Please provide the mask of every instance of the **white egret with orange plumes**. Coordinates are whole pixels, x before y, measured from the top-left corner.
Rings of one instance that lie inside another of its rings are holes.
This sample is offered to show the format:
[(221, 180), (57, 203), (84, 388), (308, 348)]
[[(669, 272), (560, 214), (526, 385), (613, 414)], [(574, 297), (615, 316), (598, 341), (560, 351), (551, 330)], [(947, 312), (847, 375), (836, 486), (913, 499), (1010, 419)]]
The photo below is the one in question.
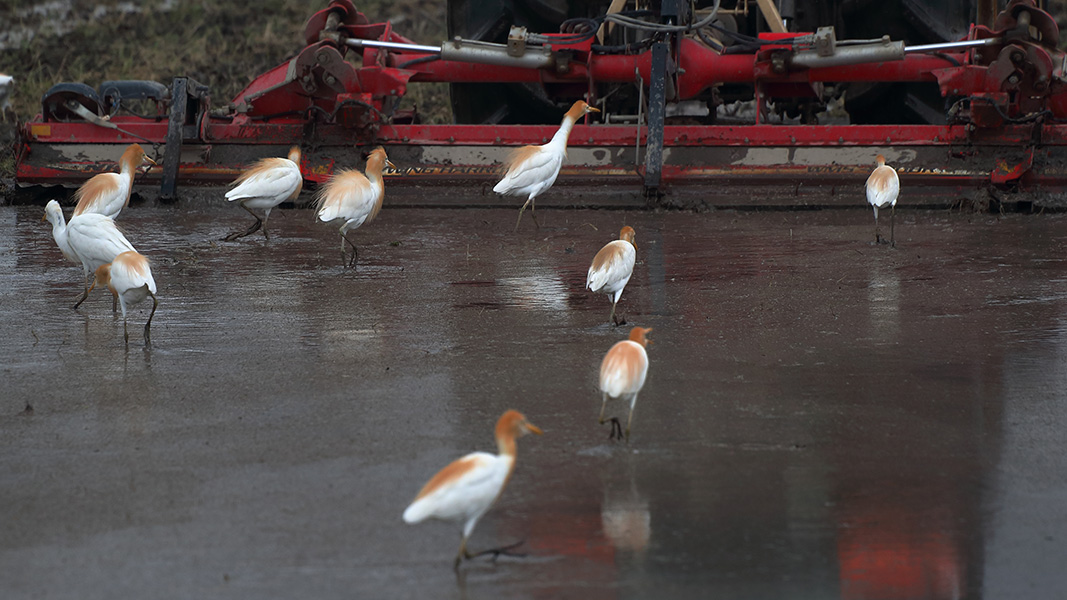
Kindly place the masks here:
[[(648, 359), (646, 347), (650, 341), (647, 336), (653, 328), (634, 327), (630, 332), (629, 339), (617, 342), (603, 358), (600, 369), (599, 384), (602, 395), (602, 407), (598, 423), (603, 424), (606, 404), (609, 398), (627, 400), (631, 404), (624, 438), (629, 439), (634, 409), (638, 395), (646, 380), (648, 368)], [(621, 425), (616, 417), (611, 417), (612, 428), (609, 439), (623, 438)]]
[(88, 296), (90, 289), (88, 282), (89, 275), (102, 265), (110, 263), (121, 253), (135, 250), (115, 224), (114, 220), (104, 215), (95, 213), (86, 213), (71, 218), (66, 227), (67, 238), (70, 249), (82, 264), (85, 276), (85, 291), (73, 308), (77, 308)]
[[(302, 153), (298, 146), (292, 146), (286, 158), (272, 157), (262, 159), (239, 176), (233, 183), (234, 187), (225, 194), (226, 199), (231, 202), (235, 201), (255, 218), (256, 222), (245, 232), (235, 232), (225, 236), (224, 241), (231, 241), (249, 235), (262, 228), (265, 238), (269, 239), (266, 224), (272, 209), (283, 202), (297, 198), (301, 192), (303, 180), (299, 165)], [(264, 215), (262, 219), (252, 209), (264, 209)]]
[(522, 414), (514, 410), (509, 410), (500, 417), (495, 427), (495, 436), (498, 448), (498, 455), (482, 452), (474, 452), (454, 461), (433, 476), (424, 486), (403, 514), (404, 522), (411, 524), (418, 523), (428, 518), (463, 522), (461, 543), (453, 567), (457, 570), (462, 560), (485, 554), (501, 555), (516, 545), (484, 551), (472, 556), (466, 549), (468, 540), (476, 524), (500, 495), (512, 473), (516, 459), (517, 439), (528, 433), (542, 435), (542, 430), (528, 422)]
[(105, 285), (118, 298), (124, 323), (124, 340), (128, 345), (127, 308), (138, 303), (151, 296), (153, 300), (153, 306), (144, 330), (145, 345), (151, 347), (150, 326), (155, 312), (158, 306), (157, 289), (150, 267), (148, 259), (135, 251), (127, 251), (117, 255), (111, 263), (102, 265), (96, 269), (96, 284)]
[(384, 181), (382, 175), (385, 167), (396, 168), (389, 160), (384, 149), (379, 147), (371, 152), (367, 159), (366, 175), (356, 170), (343, 170), (335, 174), (319, 191), (316, 196), (317, 219), (326, 223), (341, 220), (340, 232), (341, 238), (342, 264), (346, 264), (346, 243), (352, 247), (353, 255), (347, 266), (354, 266), (357, 255), (357, 248), (346, 236), (347, 232), (358, 228), (376, 217), (382, 206), (384, 195)]
[[(895, 169), (885, 164), (885, 159), (884, 155), (878, 155), (876, 159), (877, 165), (866, 182), (866, 195), (868, 202), (873, 208), (876, 227), (876, 243), (889, 243), (891, 246), (895, 246), (895, 205), (900, 191), (899, 177)], [(882, 237), (878, 222), (878, 211), (890, 206), (891, 212), (891, 239), (887, 242)]]
[(616, 305), (625, 287), (632, 275), (636, 259), (635, 232), (631, 226), (625, 226), (620, 230), (619, 239), (608, 243), (595, 255), (587, 274), (587, 288), (596, 293), (607, 294), (612, 302), (610, 318), (615, 325), (624, 324), (624, 320), (620, 322), (616, 316)]
[(73, 213), (75, 217), (85, 214), (94, 213), (114, 218), (127, 206), (131, 195), (134, 178), (140, 167), (146, 164), (151, 168), (156, 162), (148, 157), (142, 147), (135, 143), (127, 147), (119, 160), (120, 173), (103, 173), (95, 175), (80, 186), (73, 196), (77, 203)]
[(521, 208), (515, 229), (517, 231), (524, 210), (529, 205), (535, 224), (539, 226), (535, 216), (535, 199), (551, 187), (557, 178), (563, 161), (566, 156), (568, 139), (573, 127), (578, 120), (590, 112), (601, 112), (597, 108), (589, 106), (586, 102), (579, 100), (566, 112), (560, 127), (548, 143), (540, 146), (529, 145), (518, 148), (511, 152), (505, 164), (507, 170), (503, 179), (494, 186), (493, 191), (506, 196), (527, 196), (526, 201)]

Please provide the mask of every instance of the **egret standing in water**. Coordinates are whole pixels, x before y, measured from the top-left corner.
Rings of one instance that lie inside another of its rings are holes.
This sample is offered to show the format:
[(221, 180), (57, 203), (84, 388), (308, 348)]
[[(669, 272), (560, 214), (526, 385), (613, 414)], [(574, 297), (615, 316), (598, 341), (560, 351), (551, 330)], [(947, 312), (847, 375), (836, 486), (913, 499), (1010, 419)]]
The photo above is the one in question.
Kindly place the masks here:
[[(648, 358), (645, 346), (651, 341), (646, 338), (653, 328), (633, 327), (628, 339), (616, 343), (603, 358), (600, 369), (599, 384), (602, 395), (602, 407), (598, 423), (603, 424), (606, 404), (609, 398), (616, 399), (629, 400), (630, 409), (624, 438), (629, 439), (633, 413), (637, 397), (646, 380), (648, 368)], [(616, 417), (612, 417), (612, 430), (608, 438), (613, 439), (623, 437), (621, 425)]]
[(488, 550), (472, 556), (466, 549), (468, 540), (475, 526), (499, 496), (511, 475), (516, 461), (517, 439), (528, 433), (542, 435), (542, 430), (528, 422), (522, 414), (514, 410), (509, 410), (500, 417), (495, 428), (495, 436), (498, 448), (498, 455), (481, 452), (474, 452), (456, 460), (441, 470), (429, 480), (403, 514), (403, 520), (410, 524), (418, 523), (428, 518), (463, 522), (462, 539), (453, 567), (457, 570), (462, 560), (485, 554), (498, 555), (515, 546)]
[(616, 305), (625, 287), (632, 275), (636, 259), (635, 232), (632, 227), (626, 226), (620, 230), (619, 239), (608, 243), (595, 255), (587, 274), (587, 288), (596, 293), (607, 294), (612, 302), (610, 318), (615, 325), (623, 324), (616, 318)]
[(146, 164), (150, 167), (157, 163), (148, 157), (142, 147), (135, 143), (127, 147), (119, 160), (120, 173), (103, 173), (95, 175), (80, 186), (74, 195), (77, 203), (73, 213), (74, 217), (90, 213), (100, 214), (114, 219), (127, 206), (131, 195), (134, 177), (140, 167)]
[[(895, 208), (900, 188), (898, 175), (896, 170), (886, 164), (884, 155), (878, 155), (876, 159), (877, 165), (866, 182), (866, 194), (869, 204), (873, 207), (876, 229), (876, 243), (889, 243), (890, 245), (895, 247)], [(888, 242), (882, 237), (878, 222), (878, 212), (880, 208), (891, 207), (891, 236)]]
[(70, 249), (78, 258), (82, 264), (85, 276), (85, 291), (73, 308), (77, 309), (87, 297), (90, 290), (88, 283), (89, 275), (102, 265), (110, 263), (121, 253), (136, 250), (114, 224), (114, 220), (104, 215), (95, 213), (87, 213), (71, 218), (66, 227), (67, 238)]
[(547, 144), (539, 146), (529, 145), (514, 149), (506, 162), (507, 171), (504, 177), (492, 190), (498, 194), (513, 196), (527, 196), (526, 201), (521, 208), (515, 229), (517, 231), (524, 210), (530, 205), (532, 218), (538, 227), (535, 215), (535, 198), (550, 188), (558, 176), (563, 160), (566, 156), (568, 138), (575, 123), (586, 114), (600, 111), (580, 99), (567, 111), (558, 130)]
[[(317, 216), (319, 220), (326, 223), (341, 220), (340, 232), (341, 236), (342, 264), (355, 265), (357, 254), (356, 246), (346, 237), (347, 232), (358, 228), (365, 223), (373, 220), (381, 209), (384, 196), (384, 182), (382, 174), (385, 167), (396, 168), (389, 160), (384, 149), (378, 146), (367, 158), (366, 175), (356, 170), (343, 170), (334, 175), (319, 191), (316, 197)], [(346, 243), (352, 247), (353, 253), (351, 260), (346, 263)]]
[(157, 290), (148, 259), (135, 251), (126, 251), (116, 256), (111, 263), (102, 265), (96, 269), (96, 284), (106, 285), (117, 298), (121, 307), (124, 324), (124, 340), (128, 346), (127, 307), (138, 303), (151, 295), (153, 302), (152, 309), (144, 329), (144, 337), (147, 348), (151, 346), (150, 329), (151, 322), (158, 305)]
[[(224, 241), (230, 241), (247, 236), (262, 228), (265, 238), (269, 239), (266, 224), (272, 209), (283, 202), (297, 198), (302, 188), (303, 178), (299, 167), (301, 152), (299, 146), (293, 146), (290, 150), (287, 158), (270, 157), (261, 160), (240, 175), (233, 183), (234, 187), (225, 194), (226, 199), (231, 202), (236, 201), (257, 220), (246, 232), (235, 232), (225, 236)], [(264, 215), (262, 219), (251, 209), (264, 209)]]

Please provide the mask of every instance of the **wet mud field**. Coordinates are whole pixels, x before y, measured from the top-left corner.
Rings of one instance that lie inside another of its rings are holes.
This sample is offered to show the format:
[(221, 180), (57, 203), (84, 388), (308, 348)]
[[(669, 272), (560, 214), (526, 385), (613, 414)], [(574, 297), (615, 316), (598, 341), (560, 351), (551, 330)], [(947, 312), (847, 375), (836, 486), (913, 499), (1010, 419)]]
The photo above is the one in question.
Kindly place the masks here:
[[(389, 209), (354, 234), (361, 256), (356, 269), (342, 269), (338, 234), (303, 209), (274, 211), (270, 238), (218, 241), (251, 219), (235, 206), (131, 207), (118, 220), (132, 243), (152, 261), (160, 299), (148, 350), (139, 334), (149, 311), (144, 303), (131, 311), (129, 350), (108, 296), (96, 290), (77, 312), (70, 308), (81, 290), (81, 270), (61, 257), (39, 206), (0, 207), (0, 596), (7, 598), (983, 598), (1056, 597), (1067, 584), (1067, 258), (1067, 216), (966, 215), (939, 211), (900, 211), (896, 249), (873, 245), (873, 221), (868, 211), (682, 213), (678, 212), (543, 210), (514, 234), (515, 209)], [(525, 557), (472, 560), (452, 573), (460, 526), (439, 521), (407, 526), (400, 515), (425, 481), (449, 461), (472, 450), (493, 451), (492, 425), (505, 409), (517, 408), (545, 433), (520, 439), (517, 467), (507, 489), (470, 538), (472, 551), (524, 540)], [(597, 370), (603, 354), (633, 326), (653, 327), (648, 381), (638, 400), (630, 443), (608, 441), (609, 426), (598, 426)], [(583, 289), (590, 258), (625, 225), (637, 229), (638, 266), (618, 305), (627, 327), (608, 324), (610, 302)]]

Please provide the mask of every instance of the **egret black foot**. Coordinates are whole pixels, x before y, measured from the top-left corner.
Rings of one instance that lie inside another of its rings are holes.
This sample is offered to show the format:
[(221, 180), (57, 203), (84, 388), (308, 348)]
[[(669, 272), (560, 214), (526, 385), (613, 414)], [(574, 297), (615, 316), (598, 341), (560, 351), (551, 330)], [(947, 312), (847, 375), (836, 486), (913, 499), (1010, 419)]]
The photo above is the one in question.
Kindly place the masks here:
[(500, 555), (519, 557), (525, 557), (526, 553), (519, 553), (511, 552), (511, 550), (520, 546), (524, 543), (524, 539), (510, 545), (498, 548), (485, 550), (473, 555), (475, 557), (487, 555), (492, 555), (492, 561), (495, 562)]
[(611, 425), (611, 430), (609, 436), (609, 440), (623, 439), (623, 432), (621, 424), (617, 418), (613, 417), (610, 419)]
[(249, 229), (243, 232), (234, 232), (221, 239), (224, 241), (233, 241), (240, 238), (248, 236), (257, 231), (261, 228), (262, 224), (259, 220), (249, 228)]

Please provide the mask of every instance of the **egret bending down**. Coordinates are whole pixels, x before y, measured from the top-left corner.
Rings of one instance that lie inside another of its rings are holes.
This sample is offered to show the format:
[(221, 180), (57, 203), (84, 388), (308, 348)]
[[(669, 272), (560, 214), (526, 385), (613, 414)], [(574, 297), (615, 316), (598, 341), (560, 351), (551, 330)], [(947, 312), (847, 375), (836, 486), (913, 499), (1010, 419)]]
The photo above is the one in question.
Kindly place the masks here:
[[(224, 241), (231, 241), (249, 235), (262, 228), (265, 238), (269, 239), (266, 224), (272, 209), (285, 201), (295, 199), (302, 189), (303, 179), (299, 166), (301, 152), (299, 146), (293, 146), (290, 150), (287, 158), (270, 157), (261, 160), (248, 170), (242, 173), (234, 183), (234, 187), (225, 194), (226, 199), (231, 202), (236, 201), (257, 220), (246, 232), (235, 232), (225, 236)], [(264, 216), (261, 220), (251, 209), (264, 209)]]
[(111, 263), (120, 253), (136, 250), (116, 226), (112, 218), (96, 213), (86, 213), (72, 218), (67, 224), (66, 229), (68, 243), (71, 250), (81, 262), (85, 276), (85, 291), (73, 308), (77, 309), (87, 297), (90, 290), (88, 283), (89, 274), (105, 264)]
[(153, 300), (153, 306), (144, 330), (145, 345), (151, 347), (150, 325), (158, 304), (156, 284), (151, 272), (148, 259), (135, 251), (128, 251), (117, 255), (111, 263), (102, 265), (96, 271), (96, 283), (107, 286), (118, 299), (121, 308), (124, 324), (124, 340), (128, 346), (127, 307), (138, 303), (151, 296)]

